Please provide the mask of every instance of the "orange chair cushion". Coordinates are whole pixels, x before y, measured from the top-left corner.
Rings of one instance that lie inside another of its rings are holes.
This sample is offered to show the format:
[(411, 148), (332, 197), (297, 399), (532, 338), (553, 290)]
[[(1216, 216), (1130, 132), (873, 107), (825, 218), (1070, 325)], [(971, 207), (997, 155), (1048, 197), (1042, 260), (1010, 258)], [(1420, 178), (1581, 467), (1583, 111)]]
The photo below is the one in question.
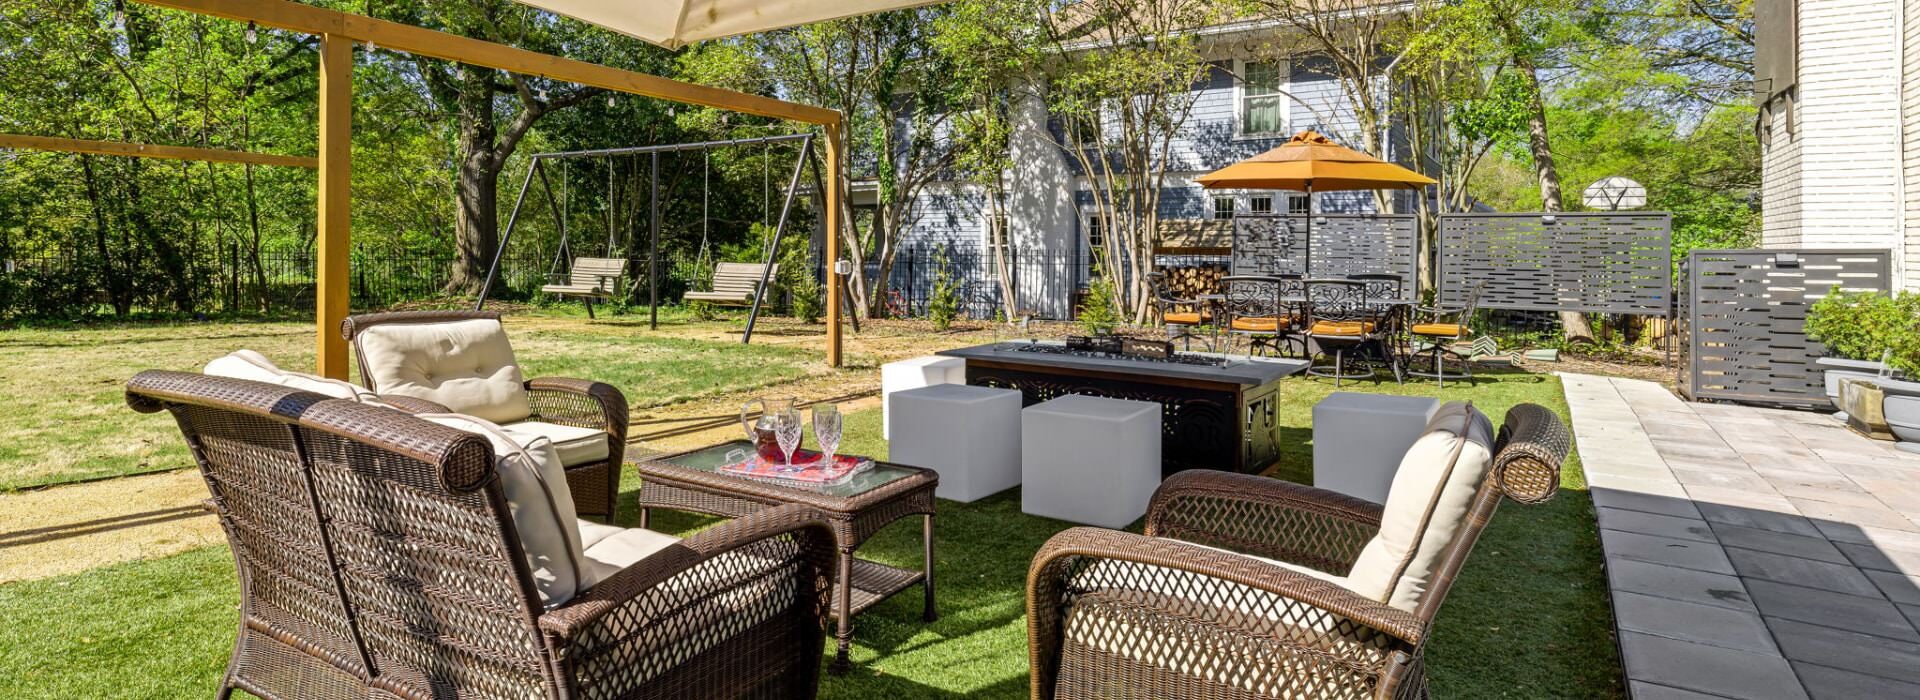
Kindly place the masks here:
[(1196, 325), (1202, 323), (1202, 315), (1197, 312), (1169, 312), (1164, 314), (1164, 322), (1168, 324), (1179, 325)]
[(1416, 335), (1458, 337), (1466, 335), (1465, 328), (1459, 324), (1443, 323), (1421, 323), (1412, 326), (1411, 332)]
[(1231, 326), (1232, 330), (1251, 332), (1277, 332), (1280, 325), (1281, 319), (1277, 317), (1238, 317), (1233, 319)]
[(1310, 334), (1328, 336), (1356, 336), (1371, 333), (1375, 330), (1374, 322), (1358, 321), (1316, 321), (1310, 329)]

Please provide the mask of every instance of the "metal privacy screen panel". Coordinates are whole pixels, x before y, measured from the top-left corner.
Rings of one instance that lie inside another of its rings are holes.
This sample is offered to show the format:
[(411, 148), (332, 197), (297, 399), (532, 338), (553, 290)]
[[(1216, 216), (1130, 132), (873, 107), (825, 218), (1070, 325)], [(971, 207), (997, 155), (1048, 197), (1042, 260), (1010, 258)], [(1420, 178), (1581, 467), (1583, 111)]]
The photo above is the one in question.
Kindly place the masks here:
[(1837, 289), (1849, 292), (1885, 292), (1892, 283), (1888, 250), (1824, 250), (1772, 249), (1764, 250), (1692, 250), (1686, 263), (1687, 283), (1682, 295), (1684, 314), (1678, 329), (1684, 354), (1680, 376), (1682, 393), (1695, 400), (1726, 400), (1783, 405), (1806, 406), (1826, 404), (1823, 373), (1813, 362), (1827, 353), (1823, 344), (1805, 335), (1805, 320), (1812, 305)]
[(1459, 305), (1474, 284), (1485, 284), (1478, 301), (1481, 308), (1608, 313), (1667, 316), (1671, 305), (1671, 216), (1665, 213), (1560, 213), (1549, 216), (1534, 214), (1459, 214), (1440, 217), (1440, 285), (1442, 304)]
[(1400, 276), (1403, 300), (1415, 298), (1419, 256), (1417, 220), (1412, 215), (1322, 214), (1312, 221), (1311, 273), (1305, 270), (1308, 216), (1237, 216), (1234, 221), (1234, 237), (1231, 262), (1233, 275), (1297, 275), (1322, 278), (1340, 278), (1363, 274), (1390, 274)]

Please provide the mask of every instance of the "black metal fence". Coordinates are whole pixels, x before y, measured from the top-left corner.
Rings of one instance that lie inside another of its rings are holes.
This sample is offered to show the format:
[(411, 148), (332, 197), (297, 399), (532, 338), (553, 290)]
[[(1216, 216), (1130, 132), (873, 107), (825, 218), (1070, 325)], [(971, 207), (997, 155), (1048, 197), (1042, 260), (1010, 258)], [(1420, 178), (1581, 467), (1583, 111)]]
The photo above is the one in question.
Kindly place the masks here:
[[(986, 246), (975, 244), (918, 244), (901, 249), (890, 271), (885, 306), (890, 316), (924, 317), (940, 280), (946, 279), (957, 295), (961, 314), (976, 319), (992, 318), (1007, 308), (1002, 299), (1009, 290), (1015, 295), (1013, 309), (1045, 319), (1072, 320), (1088, 283), (1100, 274), (1085, 252), (1035, 249), (1009, 246), (1002, 257)], [(1161, 255), (1153, 263), (1160, 268), (1199, 265), (1226, 266), (1226, 256)], [(867, 264), (868, 279), (876, 279), (881, 272), (877, 263)], [(1007, 273), (1003, 281), (1001, 273), (1002, 259)]]
[(1755, 250), (1692, 250), (1683, 267), (1686, 282), (1679, 301), (1683, 311), (1676, 325), (1682, 356), (1679, 373), (1679, 389), (1692, 400), (1725, 400), (1796, 406), (1825, 404), (1823, 377), (1814, 361), (1826, 354), (1824, 345), (1807, 337), (1804, 328), (1810, 306), (1834, 290), (1883, 292), (1891, 288), (1890, 253), (1884, 250)]

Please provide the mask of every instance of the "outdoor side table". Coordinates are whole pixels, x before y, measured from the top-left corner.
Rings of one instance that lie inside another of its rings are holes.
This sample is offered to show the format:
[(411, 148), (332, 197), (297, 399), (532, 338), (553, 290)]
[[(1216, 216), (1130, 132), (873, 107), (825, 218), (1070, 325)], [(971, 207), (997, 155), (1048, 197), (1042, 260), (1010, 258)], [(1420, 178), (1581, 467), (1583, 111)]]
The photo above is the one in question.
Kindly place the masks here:
[[(822, 511), (836, 537), (838, 552), (832, 608), (837, 624), (837, 656), (833, 667), (837, 672), (847, 667), (853, 617), (917, 583), (923, 587), (923, 619), (930, 622), (937, 618), (934, 601), (933, 540), (934, 492), (938, 482), (938, 474), (926, 469), (877, 461), (872, 469), (844, 484), (819, 490), (801, 489), (717, 472), (729, 450), (753, 451), (753, 445), (742, 439), (685, 452), (630, 458), (642, 481), (639, 493), (640, 527), (647, 527), (650, 508), (662, 508), (737, 518), (770, 507), (797, 502)], [(858, 558), (853, 554), (872, 535), (894, 521), (913, 514), (922, 515), (923, 559), (921, 571), (906, 570)]]
[(1404, 455), (1420, 437), (1432, 415), (1441, 404), (1432, 398), (1341, 392), (1334, 392), (1316, 404), (1312, 411), (1314, 486), (1376, 503), (1384, 503)]

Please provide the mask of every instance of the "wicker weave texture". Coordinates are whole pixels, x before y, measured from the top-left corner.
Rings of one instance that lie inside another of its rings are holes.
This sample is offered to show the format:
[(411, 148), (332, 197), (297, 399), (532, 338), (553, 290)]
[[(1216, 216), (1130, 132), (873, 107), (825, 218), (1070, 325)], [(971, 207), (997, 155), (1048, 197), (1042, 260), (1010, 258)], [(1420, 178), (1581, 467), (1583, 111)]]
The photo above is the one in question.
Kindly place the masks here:
[(128, 403), (139, 411), (171, 411), (201, 466), (242, 575), (242, 631), (223, 686), (277, 698), (811, 697), (815, 691), (835, 552), (833, 535), (818, 512), (798, 505), (768, 509), (698, 534), (617, 573), (559, 608), (542, 607), (483, 439), (382, 407), (335, 400), (265, 384), (174, 372), (145, 372), (128, 383)]
[(1541, 406), (1521, 405), (1508, 412), (1498, 438), (1492, 468), (1478, 489), (1462, 528), (1443, 554), (1428, 591), (1414, 611), (1403, 610), (1361, 596), (1333, 582), (1236, 553), (1241, 552), (1323, 571), (1345, 573), (1380, 526), (1381, 506), (1334, 493), (1260, 477), (1222, 472), (1188, 471), (1167, 479), (1151, 501), (1146, 535), (1077, 527), (1053, 537), (1036, 556), (1029, 574), (1028, 612), (1033, 698), (1183, 698), (1254, 699), (1426, 697), (1423, 654), (1429, 629), (1449, 588), (1500, 500), (1538, 502), (1552, 496), (1570, 439), (1558, 416)]

